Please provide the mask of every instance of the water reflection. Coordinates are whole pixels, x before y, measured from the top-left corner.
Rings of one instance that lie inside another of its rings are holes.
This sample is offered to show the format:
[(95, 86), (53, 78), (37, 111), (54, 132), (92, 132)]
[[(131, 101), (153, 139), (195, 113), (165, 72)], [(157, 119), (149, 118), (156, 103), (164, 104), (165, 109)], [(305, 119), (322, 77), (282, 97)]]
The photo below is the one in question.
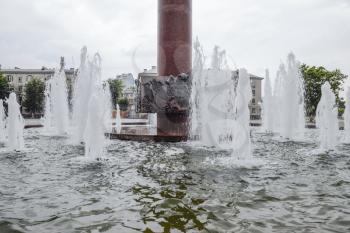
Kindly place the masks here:
[[(164, 151), (156, 151), (158, 155), (152, 154), (148, 155), (146, 160), (138, 168), (139, 173), (143, 176), (152, 178), (156, 183), (156, 187), (138, 184), (133, 187), (133, 193), (137, 202), (142, 205), (141, 215), (146, 227), (144, 232), (170, 232), (175, 229), (181, 232), (217, 232), (214, 226), (211, 222), (220, 224), (222, 228), (227, 230), (231, 229), (232, 225), (227, 223), (227, 218), (234, 217), (238, 212), (235, 202), (236, 192), (245, 188), (246, 184), (240, 177), (237, 172), (233, 172), (226, 168), (228, 173), (221, 173), (225, 168), (215, 169), (208, 167), (203, 167), (203, 153), (195, 154), (186, 152), (168, 157)], [(225, 187), (226, 179), (235, 180), (238, 183), (228, 184)], [(223, 215), (219, 213), (226, 210), (228, 212)]]

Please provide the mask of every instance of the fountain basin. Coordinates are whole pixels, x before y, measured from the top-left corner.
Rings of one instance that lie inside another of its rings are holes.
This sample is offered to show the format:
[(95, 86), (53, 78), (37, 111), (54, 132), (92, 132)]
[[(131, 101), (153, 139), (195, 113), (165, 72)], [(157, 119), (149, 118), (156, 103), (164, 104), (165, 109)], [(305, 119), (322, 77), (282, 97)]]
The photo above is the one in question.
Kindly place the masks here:
[(127, 232), (163, 232), (168, 230), (172, 232), (300, 232), (347, 232), (349, 228), (350, 158), (350, 145), (345, 144), (337, 146), (337, 152), (314, 154), (309, 153), (318, 147), (318, 130), (306, 130), (309, 142), (289, 142), (277, 140), (275, 135), (263, 134), (254, 129), (252, 135), (252, 141), (254, 145), (253, 156), (263, 161), (265, 165), (249, 168), (237, 167), (232, 164), (219, 162), (231, 156), (230, 152), (202, 146), (192, 142), (182, 143), (157, 143), (114, 140), (109, 143), (104, 160), (90, 160), (84, 157), (83, 145), (69, 145), (69, 138), (41, 136), (43, 128), (24, 130), (26, 150), (21, 152), (6, 152), (0, 149), (0, 232)]

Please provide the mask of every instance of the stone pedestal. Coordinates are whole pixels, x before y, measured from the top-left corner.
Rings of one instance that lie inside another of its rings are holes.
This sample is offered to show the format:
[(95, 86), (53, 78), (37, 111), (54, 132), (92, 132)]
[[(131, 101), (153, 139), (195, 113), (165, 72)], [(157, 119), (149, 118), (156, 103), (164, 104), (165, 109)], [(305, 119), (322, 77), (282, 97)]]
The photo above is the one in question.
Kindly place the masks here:
[(180, 136), (178, 137), (186, 138), (188, 134), (188, 122), (190, 90), (190, 76), (192, 65), (192, 0), (158, 0), (158, 78), (152, 84), (153, 95), (156, 96), (154, 104), (158, 106), (154, 109), (158, 114), (157, 122), (159, 135)]
[(158, 135), (175, 136), (179, 136), (186, 139), (188, 132), (189, 100), (191, 93), (191, 80), (190, 75), (182, 74), (177, 76), (172, 76), (158, 77), (146, 83), (142, 83), (143, 94), (141, 97), (142, 106), (141, 107), (141, 112), (157, 113), (157, 121)]
[(138, 111), (145, 113), (157, 113), (157, 137), (173, 141), (187, 140), (188, 133), (189, 103), (191, 92), (192, 47), (192, 0), (158, 0), (158, 67), (157, 76), (151, 79), (139, 79), (138, 85)]

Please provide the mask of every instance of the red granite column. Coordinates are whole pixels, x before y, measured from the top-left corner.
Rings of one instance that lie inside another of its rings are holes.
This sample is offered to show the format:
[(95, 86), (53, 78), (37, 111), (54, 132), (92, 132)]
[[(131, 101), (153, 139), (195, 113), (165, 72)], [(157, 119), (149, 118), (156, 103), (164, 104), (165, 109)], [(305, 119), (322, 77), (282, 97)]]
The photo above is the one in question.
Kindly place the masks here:
[[(192, 0), (158, 0), (158, 78), (160, 78), (172, 75), (176, 76), (182, 73), (190, 74), (192, 66)], [(188, 132), (187, 125), (187, 116), (174, 114), (169, 116), (169, 115), (158, 113), (158, 134), (174, 136), (187, 136)]]
[(191, 70), (192, 57), (191, 59), (192, 51), (192, 0), (158, 0), (158, 71), (159, 76), (177, 75), (181, 73), (189, 73)]

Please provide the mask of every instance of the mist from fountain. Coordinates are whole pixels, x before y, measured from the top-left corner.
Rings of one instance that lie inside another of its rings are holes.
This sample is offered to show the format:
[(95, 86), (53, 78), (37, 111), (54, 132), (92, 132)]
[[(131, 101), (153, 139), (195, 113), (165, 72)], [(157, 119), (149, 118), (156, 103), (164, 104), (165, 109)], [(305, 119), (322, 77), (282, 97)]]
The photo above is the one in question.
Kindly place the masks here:
[(3, 101), (4, 100), (0, 99), (0, 142), (5, 142), (6, 138), (6, 132), (5, 134), (6, 128), (6, 119), (5, 110), (3, 105)]
[(22, 116), (20, 112), (20, 106), (17, 101), (16, 96), (17, 95), (14, 92), (10, 93), (9, 98), (7, 101), (8, 106), (7, 129), (8, 134), (7, 147), (11, 150), (20, 150), (24, 148), (24, 139), (23, 135), (24, 123)]
[(350, 143), (350, 87), (348, 87), (346, 93), (345, 107), (344, 118), (344, 132), (345, 136), (344, 141), (346, 143)]
[(195, 52), (193, 69), (192, 74), (191, 115), (191, 139), (197, 139), (206, 146), (232, 151), (232, 156), (222, 163), (230, 162), (228, 164), (243, 166), (254, 163), (251, 154), (250, 128), (249, 123), (250, 117), (248, 105), (252, 97), (252, 93), (250, 83), (250, 77), (247, 71), (243, 69), (233, 72), (227, 66), (225, 51), (221, 50), (217, 47), (214, 48), (210, 69), (204, 69), (204, 62), (205, 58), (201, 46), (197, 39), (194, 45)]
[(94, 84), (98, 80), (92, 80), (96, 77), (93, 77), (91, 68), (91, 64), (88, 64), (87, 59), (87, 47), (83, 47), (81, 50), (80, 63), (79, 71), (77, 77), (75, 81), (73, 97), (72, 125), (75, 127), (73, 133), (73, 140), (76, 144), (84, 141), (84, 132), (86, 127), (88, 107), (89, 102)]
[(44, 117), (42, 118), (43, 126), (43, 131), (47, 134), (49, 134), (51, 132), (52, 126), (52, 118), (51, 101), (50, 86), (49, 82), (47, 82), (45, 88), (44, 96), (45, 96), (44, 114)]
[(109, 86), (107, 82), (102, 83), (100, 77), (100, 56), (95, 57), (97, 60), (94, 65), (96, 69), (96, 78), (101, 81), (96, 83), (96, 84), (92, 90), (92, 95), (89, 101), (88, 107), (86, 127), (84, 133), (85, 156), (90, 159), (103, 158), (104, 154), (104, 149), (106, 145), (107, 141), (105, 134), (105, 132), (111, 132), (112, 128), (112, 106)]
[(120, 108), (118, 102), (116, 105), (117, 109), (116, 116), (116, 132), (119, 133), (120, 133), (122, 125), (121, 118)]
[(339, 131), (338, 118), (338, 109), (336, 105), (336, 99), (334, 94), (329, 83), (327, 82), (321, 86), (322, 95), (317, 107), (316, 118), (316, 125), (318, 129), (319, 127), (320, 133), (320, 150), (325, 151), (334, 150), (337, 143), (337, 139)]
[(204, 57), (203, 50), (198, 40), (197, 40), (194, 46), (195, 50), (195, 57), (193, 70), (192, 74), (193, 78), (192, 83), (191, 106), (191, 132), (192, 138), (197, 138), (206, 146), (224, 147), (228, 149), (231, 148), (231, 142), (229, 128), (227, 125), (233, 125), (228, 122), (234, 119), (229, 108), (233, 108), (233, 104), (235, 96), (234, 83), (232, 77), (232, 72), (227, 67), (226, 62), (225, 51), (221, 50), (217, 47), (214, 48), (210, 69), (204, 69)]
[(273, 102), (274, 100), (272, 94), (272, 89), (269, 72), (267, 69), (266, 71), (264, 83), (264, 88), (263, 107), (263, 116), (262, 118), (263, 128), (265, 131), (270, 133), (274, 131), (274, 118), (275, 114), (273, 106)]
[(237, 86), (236, 90), (237, 94), (235, 106), (234, 111), (236, 115), (234, 120), (236, 121), (234, 131), (231, 133), (235, 136), (232, 141), (234, 150), (233, 151), (233, 157), (236, 161), (236, 163), (243, 164), (247, 164), (254, 163), (252, 156), (251, 148), (250, 129), (250, 115), (249, 104), (252, 98), (252, 92), (250, 80), (250, 77), (246, 69), (239, 69), (239, 77)]
[(275, 110), (274, 125), (273, 127), (275, 132), (279, 133), (283, 138), (291, 140), (303, 140), (305, 128), (305, 120), (304, 97), (304, 85), (302, 75), (300, 69), (300, 63), (295, 58), (294, 54), (290, 53), (287, 58), (287, 67), (283, 64), (280, 65), (275, 82), (273, 101), (273, 109)]
[(202, 140), (202, 116), (201, 112), (205, 111), (204, 110), (203, 106), (205, 106), (205, 100), (203, 99), (204, 87), (205, 80), (202, 80), (205, 60), (203, 49), (200, 44), (197, 37), (193, 47), (195, 51), (194, 55), (194, 59), (192, 71), (192, 89), (190, 103), (191, 108), (190, 111), (191, 112), (190, 116), (190, 131), (189, 129), (191, 139), (195, 140), (196, 138)]
[(94, 159), (103, 157), (103, 152), (106, 142), (105, 132), (111, 132), (112, 128), (112, 107), (110, 90), (108, 82), (102, 82), (101, 63), (101, 57), (97, 52), (91, 61), (87, 61), (87, 48), (83, 47), (81, 55), (81, 61), (80, 70), (75, 84), (73, 106), (73, 125), (76, 126), (73, 135), (75, 142), (84, 142), (85, 150), (85, 156), (91, 159)]
[(63, 135), (68, 133), (69, 121), (68, 91), (67, 90), (66, 76), (65, 74), (64, 67), (61, 67), (60, 71), (56, 69), (54, 75), (51, 79), (47, 81), (45, 91), (45, 104), (44, 127), (44, 131), (51, 134)]
[(148, 113), (148, 129), (150, 134), (152, 135), (157, 134), (157, 113)]

